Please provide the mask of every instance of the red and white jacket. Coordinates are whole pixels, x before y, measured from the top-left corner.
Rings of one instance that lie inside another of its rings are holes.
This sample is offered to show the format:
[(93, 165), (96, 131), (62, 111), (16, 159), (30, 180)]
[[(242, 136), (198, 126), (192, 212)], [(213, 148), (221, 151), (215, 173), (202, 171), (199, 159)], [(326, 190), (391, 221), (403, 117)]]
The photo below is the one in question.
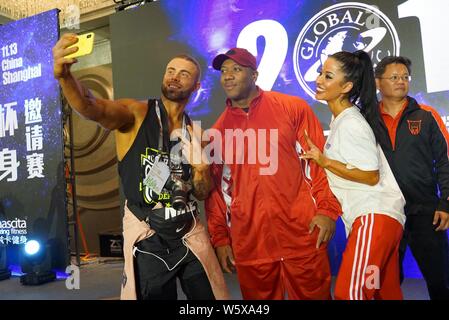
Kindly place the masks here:
[[(316, 239), (309, 235), (309, 224), (316, 214), (326, 215), (336, 220), (341, 213), (340, 205), (330, 190), (324, 170), (314, 163), (298, 158), (304, 149), (308, 149), (304, 136), (306, 130), (311, 139), (322, 150), (325, 141), (320, 123), (312, 110), (305, 101), (299, 98), (275, 92), (265, 92), (259, 88), (259, 95), (251, 102), (247, 113), (239, 108), (233, 107), (228, 99), (226, 108), (213, 127), (221, 133), (222, 139), (218, 140), (214, 137), (214, 150), (220, 154), (221, 164), (214, 163), (211, 170), (216, 186), (205, 203), (209, 231), (214, 248), (231, 243), (237, 264), (248, 265), (277, 261), (287, 258), (306, 256), (313, 253), (315, 249)], [(243, 143), (237, 143), (238, 138), (230, 134), (239, 128), (250, 137), (254, 132), (256, 139), (245, 139)], [(277, 169), (267, 174), (268, 167)], [(257, 156), (250, 155), (256, 151)], [(271, 160), (267, 164), (267, 156)]]

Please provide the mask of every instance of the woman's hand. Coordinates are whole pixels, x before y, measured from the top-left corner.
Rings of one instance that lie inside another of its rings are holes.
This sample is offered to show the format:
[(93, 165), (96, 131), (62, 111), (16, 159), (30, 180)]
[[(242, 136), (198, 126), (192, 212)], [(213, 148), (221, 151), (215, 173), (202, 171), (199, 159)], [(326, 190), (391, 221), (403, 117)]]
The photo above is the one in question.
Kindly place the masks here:
[(309, 159), (314, 161), (321, 167), (325, 168), (328, 166), (329, 160), (313, 142), (309, 137), (306, 130), (305, 130), (304, 135), (309, 148), (309, 150), (304, 152), (301, 156), (301, 159)]

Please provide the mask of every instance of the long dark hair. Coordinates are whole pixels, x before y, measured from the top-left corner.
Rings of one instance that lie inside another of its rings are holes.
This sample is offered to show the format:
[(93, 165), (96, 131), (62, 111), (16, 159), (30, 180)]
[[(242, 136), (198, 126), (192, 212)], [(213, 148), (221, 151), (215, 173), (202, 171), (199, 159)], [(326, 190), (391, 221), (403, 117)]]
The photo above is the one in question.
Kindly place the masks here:
[(376, 141), (380, 133), (381, 127), (381, 120), (376, 92), (376, 87), (373, 66), (370, 58), (366, 52), (360, 50), (353, 53), (344, 51), (338, 52), (330, 56), (341, 63), (341, 68), (345, 76), (345, 80), (353, 83), (353, 87), (348, 94), (349, 101), (358, 107), (372, 129), (376, 137)]

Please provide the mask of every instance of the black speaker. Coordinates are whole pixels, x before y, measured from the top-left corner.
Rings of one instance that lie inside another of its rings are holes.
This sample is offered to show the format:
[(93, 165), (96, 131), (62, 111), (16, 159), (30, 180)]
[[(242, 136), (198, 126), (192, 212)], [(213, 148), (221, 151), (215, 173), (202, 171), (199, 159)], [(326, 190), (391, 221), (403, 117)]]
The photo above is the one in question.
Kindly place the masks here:
[(99, 234), (100, 250), (100, 256), (105, 257), (123, 257), (123, 238), (121, 232), (106, 232)]

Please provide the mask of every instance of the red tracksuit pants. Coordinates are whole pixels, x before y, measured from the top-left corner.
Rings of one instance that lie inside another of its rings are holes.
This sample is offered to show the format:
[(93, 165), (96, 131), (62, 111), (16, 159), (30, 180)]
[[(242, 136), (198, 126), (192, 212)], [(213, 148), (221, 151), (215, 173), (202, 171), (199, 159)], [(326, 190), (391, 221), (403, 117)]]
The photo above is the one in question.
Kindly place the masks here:
[(343, 256), (335, 286), (334, 297), (338, 300), (369, 300), (373, 299), (386, 300), (403, 300), (400, 284), (400, 275), (398, 249), (403, 232), (403, 227), (398, 221), (384, 214), (375, 214), (371, 213), (360, 217), (355, 220), (352, 227)]
[(331, 287), (331, 277), (330, 268), (326, 245), (321, 245), (320, 249), (316, 250), (313, 254), (302, 257), (290, 258), (268, 263), (245, 266), (241, 265), (236, 266), (243, 299), (248, 300), (282, 300), (288, 297), (291, 300), (327, 300), (331, 299), (330, 289)]

